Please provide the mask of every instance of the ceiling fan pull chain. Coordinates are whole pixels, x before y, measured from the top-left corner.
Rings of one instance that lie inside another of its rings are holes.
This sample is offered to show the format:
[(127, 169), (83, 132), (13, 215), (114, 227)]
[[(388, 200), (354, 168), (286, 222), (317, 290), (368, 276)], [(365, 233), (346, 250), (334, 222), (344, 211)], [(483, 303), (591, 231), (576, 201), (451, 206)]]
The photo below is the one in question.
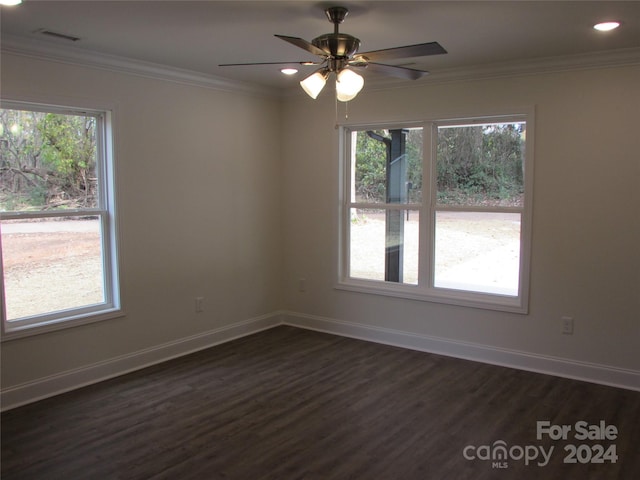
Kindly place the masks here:
[[(338, 129), (339, 127), (339, 120), (338, 122), (339, 111), (338, 113), (339, 107), (338, 108), (339, 103), (336, 95), (335, 104), (335, 127), (333, 128)], [(348, 120), (348, 106), (349, 102), (339, 102), (344, 104), (345, 106), (345, 121)]]

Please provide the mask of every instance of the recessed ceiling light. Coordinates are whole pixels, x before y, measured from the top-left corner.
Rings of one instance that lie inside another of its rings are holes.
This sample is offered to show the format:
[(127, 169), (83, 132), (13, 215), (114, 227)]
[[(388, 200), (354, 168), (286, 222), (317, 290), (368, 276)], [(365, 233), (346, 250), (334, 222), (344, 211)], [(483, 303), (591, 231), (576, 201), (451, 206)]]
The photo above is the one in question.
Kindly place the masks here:
[(22, 0), (0, 0), (0, 5), (11, 6), (17, 5), (22, 3)]
[(614, 21), (608, 21), (610, 22), (605, 22), (599, 23), (594, 25), (593, 28), (600, 31), (610, 31), (615, 29), (619, 27), (621, 23)]
[(284, 68), (280, 70), (283, 74), (288, 75), (292, 75), (297, 73), (298, 71), (297, 69), (293, 68)]

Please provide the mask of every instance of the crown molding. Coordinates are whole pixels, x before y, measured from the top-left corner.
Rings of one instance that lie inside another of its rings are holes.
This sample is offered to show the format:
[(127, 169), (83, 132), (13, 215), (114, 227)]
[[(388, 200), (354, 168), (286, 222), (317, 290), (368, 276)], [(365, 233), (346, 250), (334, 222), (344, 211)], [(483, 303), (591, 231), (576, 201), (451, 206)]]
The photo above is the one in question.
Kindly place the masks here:
[(223, 91), (259, 95), (277, 96), (281, 94), (280, 90), (254, 84), (219, 77), (198, 72), (140, 60), (119, 56), (101, 53), (75, 47), (61, 46), (23, 37), (7, 35), (2, 37), (1, 50), (4, 53), (74, 65), (101, 69), (121, 73), (157, 79), (178, 83)]
[(522, 60), (445, 69), (440, 70), (409, 84), (381, 78), (367, 84), (368, 88), (378, 90), (398, 88), (405, 88), (409, 85), (413, 86), (458, 81), (479, 80), (506, 77), (534, 75), (584, 70), (640, 65), (640, 48), (630, 48), (571, 55), (539, 58)]
[[(224, 91), (257, 95), (284, 96), (298, 95), (302, 92), (299, 88), (279, 89), (224, 78), (198, 72), (130, 58), (100, 53), (75, 47), (61, 46), (23, 37), (5, 35), (2, 40), (1, 48), (2, 52), (39, 59), (95, 68)], [(602, 68), (609, 68), (634, 65), (640, 65), (640, 48), (628, 48), (582, 54), (539, 58), (445, 69), (439, 70), (419, 80), (409, 82), (381, 76), (374, 79), (368, 79), (366, 86), (369, 90), (382, 90), (420, 86), (429, 84), (459, 81), (478, 80), (514, 76), (532, 75)]]

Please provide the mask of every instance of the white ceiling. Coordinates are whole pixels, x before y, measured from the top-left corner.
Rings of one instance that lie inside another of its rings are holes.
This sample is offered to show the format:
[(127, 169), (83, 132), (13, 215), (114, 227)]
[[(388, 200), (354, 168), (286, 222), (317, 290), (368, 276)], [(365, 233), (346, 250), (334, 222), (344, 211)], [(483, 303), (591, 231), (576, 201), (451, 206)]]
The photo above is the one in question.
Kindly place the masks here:
[[(282, 75), (277, 66), (217, 67), (221, 63), (297, 61), (314, 60), (312, 55), (275, 37), (274, 33), (309, 39), (334, 30), (322, 11), (329, 5), (347, 6), (350, 12), (340, 30), (362, 39), (361, 52), (426, 42), (437, 41), (450, 53), (444, 55), (409, 59), (393, 63), (431, 71), (432, 77), (439, 73), (489, 65), (497, 67), (519, 62), (614, 51), (636, 55), (640, 50), (640, 1), (340, 1), (335, 2), (301, 1), (50, 1), (24, 0), (23, 5), (2, 8), (0, 13), (2, 42), (7, 44), (42, 45), (84, 53), (95, 52), (164, 65), (239, 82), (247, 82), (277, 89), (297, 88), (297, 82), (313, 71), (315, 67), (300, 67), (301, 71), (293, 78)], [(623, 25), (612, 33), (596, 32), (591, 26), (596, 22), (613, 19), (621, 21)], [(81, 38), (75, 42), (47, 37), (37, 32), (44, 29)], [(367, 81), (375, 81), (376, 74), (366, 73)]]

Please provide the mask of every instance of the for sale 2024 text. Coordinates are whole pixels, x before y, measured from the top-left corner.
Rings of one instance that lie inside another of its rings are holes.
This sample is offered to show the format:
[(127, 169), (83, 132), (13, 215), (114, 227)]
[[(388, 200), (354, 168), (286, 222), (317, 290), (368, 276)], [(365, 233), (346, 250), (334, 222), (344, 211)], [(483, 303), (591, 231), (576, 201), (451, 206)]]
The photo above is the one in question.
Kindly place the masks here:
[[(597, 424), (590, 424), (585, 421), (579, 421), (572, 425), (565, 424), (559, 425), (552, 424), (548, 421), (537, 421), (536, 438), (541, 441), (546, 435), (553, 440), (568, 440), (571, 434), (574, 440), (581, 441), (612, 441), (618, 438), (618, 428), (613, 425), (608, 425), (602, 420)], [(599, 443), (591, 444), (575, 444), (569, 443), (563, 447), (567, 453), (564, 458), (564, 463), (616, 463), (618, 458), (615, 444), (611, 444), (606, 447)]]
[[(555, 441), (574, 442), (564, 444), (565, 455), (562, 462), (569, 464), (574, 463), (588, 464), (609, 463), (617, 463), (618, 457), (615, 442), (604, 445), (598, 442), (610, 442), (616, 440), (618, 436), (618, 428), (613, 425), (608, 425), (602, 420), (596, 424), (591, 424), (586, 421), (579, 421), (573, 424), (553, 424), (549, 421), (536, 421), (536, 437), (538, 441), (548, 439)], [(550, 461), (556, 446), (550, 445), (547, 450), (541, 445), (509, 445), (503, 440), (496, 440), (493, 444), (479, 445), (467, 445), (463, 450), (463, 455), (466, 460), (473, 461), (490, 461), (492, 468), (509, 468), (509, 461), (523, 461), (526, 466), (533, 464), (544, 468)]]

